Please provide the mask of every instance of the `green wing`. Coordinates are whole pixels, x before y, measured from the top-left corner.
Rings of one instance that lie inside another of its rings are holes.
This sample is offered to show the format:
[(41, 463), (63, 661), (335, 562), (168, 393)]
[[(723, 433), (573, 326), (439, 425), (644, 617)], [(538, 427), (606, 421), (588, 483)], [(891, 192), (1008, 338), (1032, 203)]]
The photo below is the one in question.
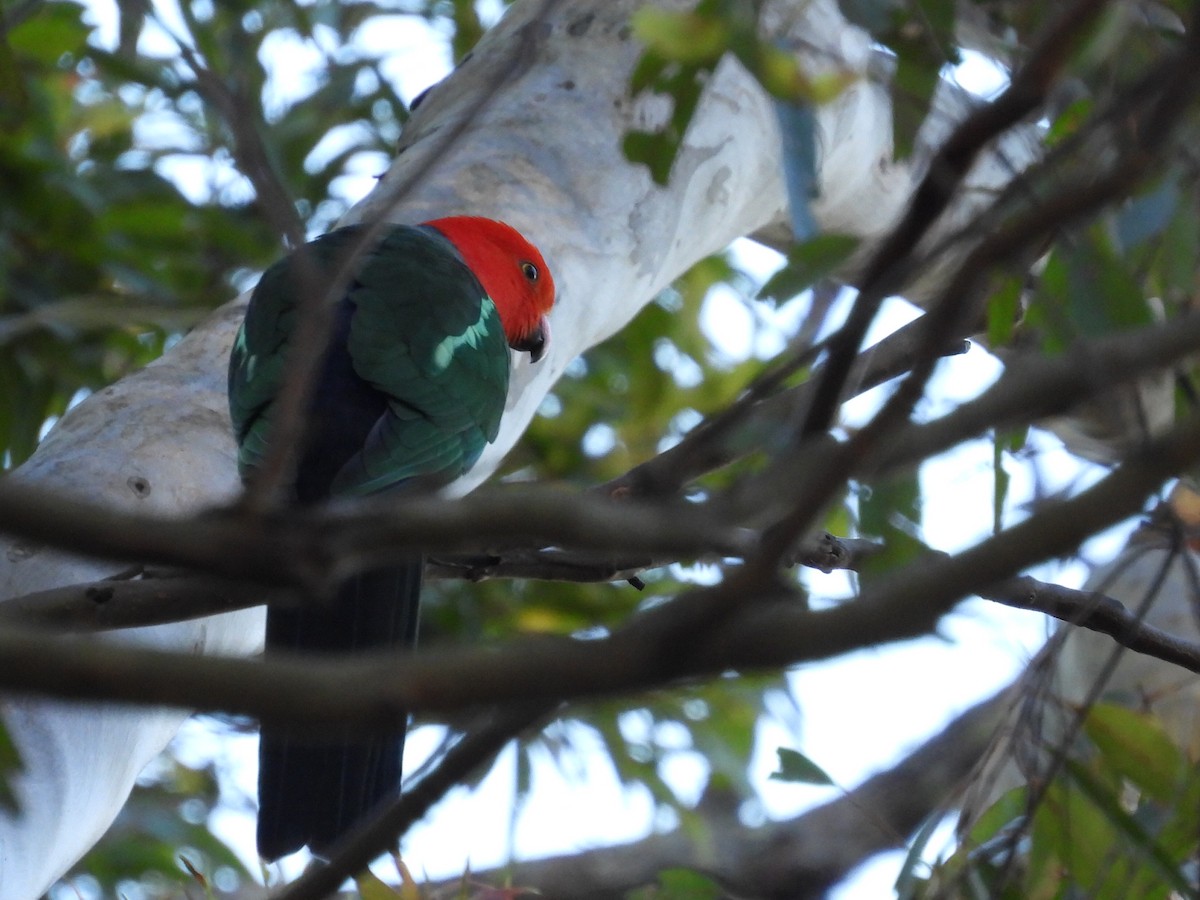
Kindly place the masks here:
[[(293, 253), (266, 269), (252, 294), (245, 317), (234, 340), (228, 375), (228, 390), (232, 422), (239, 449), (238, 462), (242, 476), (262, 463), (274, 413), (273, 401), (283, 381), (286, 357), (301, 295), (298, 267)], [(324, 235), (309, 243), (306, 248), (311, 262), (325, 279), (334, 277), (338, 259), (350, 249), (361, 233), (361, 227), (347, 227)]]
[[(360, 450), (345, 462), (330, 488), (335, 495), (372, 494), (417, 477), (447, 482), (468, 469), (497, 434), (507, 392), (510, 355), (496, 308), (449, 242), (428, 228), (394, 227), (369, 254), (346, 296), (353, 309), (346, 346), (355, 374), (386, 398), (386, 412), (375, 422)], [(231, 411), (239, 441), (239, 463), (244, 472), (261, 461), (270, 427), (273, 398), (280, 384), (297, 302), (290, 260), (269, 268), (254, 294), (247, 317), (235, 343), (230, 370)], [(310, 244), (318, 264), (328, 271), (362, 231), (353, 227), (336, 231)]]
[(467, 471), (497, 434), (506, 399), (510, 364), (508, 346), (496, 308), (447, 240), (426, 229), (396, 229), (387, 236), (361, 274), (349, 298), (355, 308), (347, 347), (357, 374), (388, 397), (388, 412), (380, 418), (360, 453), (345, 466), (333, 485), (336, 494), (369, 494), (418, 476), (447, 481)]

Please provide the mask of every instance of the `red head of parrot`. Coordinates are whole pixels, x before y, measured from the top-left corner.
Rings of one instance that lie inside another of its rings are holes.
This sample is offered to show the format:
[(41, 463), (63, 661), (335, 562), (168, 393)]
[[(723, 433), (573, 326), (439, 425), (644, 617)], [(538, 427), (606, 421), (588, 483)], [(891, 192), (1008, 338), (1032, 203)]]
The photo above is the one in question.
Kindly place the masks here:
[(550, 339), (549, 323), (546, 317), (555, 300), (555, 284), (548, 267), (540, 252), (515, 229), (505, 223), (481, 217), (455, 216), (428, 221), (424, 224), (436, 229), (454, 245), (496, 306), (509, 344), (515, 350), (529, 352), (534, 363), (543, 356)]

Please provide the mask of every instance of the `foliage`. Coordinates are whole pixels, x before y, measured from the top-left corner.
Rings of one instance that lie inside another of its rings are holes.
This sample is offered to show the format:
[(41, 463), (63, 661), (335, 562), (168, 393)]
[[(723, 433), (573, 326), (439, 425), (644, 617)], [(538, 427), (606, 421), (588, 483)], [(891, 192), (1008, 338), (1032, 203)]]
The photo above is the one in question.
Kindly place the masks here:
[(948, 886), (955, 897), (1159, 897), (1195, 895), (1186, 873), (1200, 823), (1200, 769), (1172, 739), (1153, 715), (1110, 704), (1098, 704), (1087, 714), (1081, 737), (1036, 801), (1029, 787), (1015, 788), (981, 816), (960, 846), (915, 891), (914, 896), (945, 896)]
[[(313, 229), (325, 229), (346, 207), (335, 191), (337, 178), (369, 159), (381, 166), (406, 112), (375, 56), (339, 51), (369, 17), (386, 12), (369, 4), (182, 4), (183, 23), (165, 23), (158, 12), (133, 2), (120, 6), (119, 43), (111, 46), (85, 7), (68, 0), (8, 7), (0, 37), (0, 291), (0, 389), (9, 402), (0, 407), (0, 458), (10, 467), (30, 454), (45, 420), (62, 412), (79, 390), (94, 390), (158, 356), (166, 341), (245, 286), (249, 276), (280, 253), (279, 237), (245, 177), (233, 165), (237, 152), (220, 103), (230, 102), (269, 139), (271, 164)], [(260, 61), (279, 42), (301, 43), (321, 55), (321, 64), (298, 95), (287, 96)], [(217, 97), (179, 57), (178, 46), (192, 47), (198, 64), (226, 87), (227, 95)]]
[[(623, 146), (629, 160), (646, 164), (656, 183), (665, 184), (708, 77), (727, 54), (737, 58), (772, 95), (796, 112), (834, 97), (850, 81), (845, 75), (806, 73), (786, 50), (759, 36), (757, 24), (763, 4), (723, 0), (701, 0), (692, 11), (667, 11), (647, 4), (633, 16), (634, 31), (647, 48), (634, 72), (630, 87), (634, 96), (644, 91), (668, 95), (673, 102), (670, 119), (655, 131), (630, 130)], [(811, 117), (804, 117), (798, 125), (804, 136), (795, 142), (802, 159), (795, 167), (796, 177), (808, 187), (814, 182), (815, 138)]]

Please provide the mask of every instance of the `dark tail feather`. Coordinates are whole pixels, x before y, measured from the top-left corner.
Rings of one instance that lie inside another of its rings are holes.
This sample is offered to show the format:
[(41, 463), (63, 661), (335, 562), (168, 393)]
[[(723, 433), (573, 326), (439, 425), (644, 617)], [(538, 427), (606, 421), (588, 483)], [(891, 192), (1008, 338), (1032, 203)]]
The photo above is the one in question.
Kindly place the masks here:
[[(309, 739), (300, 731), (264, 727), (261, 732), (257, 840), (259, 856), (271, 861), (307, 845), (321, 855), (381, 800), (399, 794), (404, 731), (376, 738), (339, 738), (335, 735), (318, 740)], [(300, 610), (269, 609), (267, 619), (267, 653), (278, 650), (311, 653), (338, 653), (412, 647), (416, 641), (422, 562), (418, 560), (397, 567), (363, 573), (348, 580), (340, 589), (333, 606)]]

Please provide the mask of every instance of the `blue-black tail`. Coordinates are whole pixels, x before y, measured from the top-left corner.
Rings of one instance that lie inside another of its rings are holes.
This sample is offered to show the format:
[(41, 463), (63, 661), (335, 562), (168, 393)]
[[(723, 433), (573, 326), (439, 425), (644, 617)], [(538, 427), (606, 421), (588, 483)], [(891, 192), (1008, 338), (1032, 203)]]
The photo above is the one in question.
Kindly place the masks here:
[[(327, 733), (317, 739), (299, 729), (261, 729), (257, 842), (260, 856), (270, 861), (308, 845), (315, 854), (322, 855), (381, 801), (399, 795), (404, 732), (402, 723), (399, 731), (376, 737), (342, 737)], [(267, 610), (266, 654), (277, 651), (311, 653), (350, 653), (412, 648), (416, 641), (423, 560), (416, 559), (395, 567), (362, 573), (345, 582), (331, 606)]]

